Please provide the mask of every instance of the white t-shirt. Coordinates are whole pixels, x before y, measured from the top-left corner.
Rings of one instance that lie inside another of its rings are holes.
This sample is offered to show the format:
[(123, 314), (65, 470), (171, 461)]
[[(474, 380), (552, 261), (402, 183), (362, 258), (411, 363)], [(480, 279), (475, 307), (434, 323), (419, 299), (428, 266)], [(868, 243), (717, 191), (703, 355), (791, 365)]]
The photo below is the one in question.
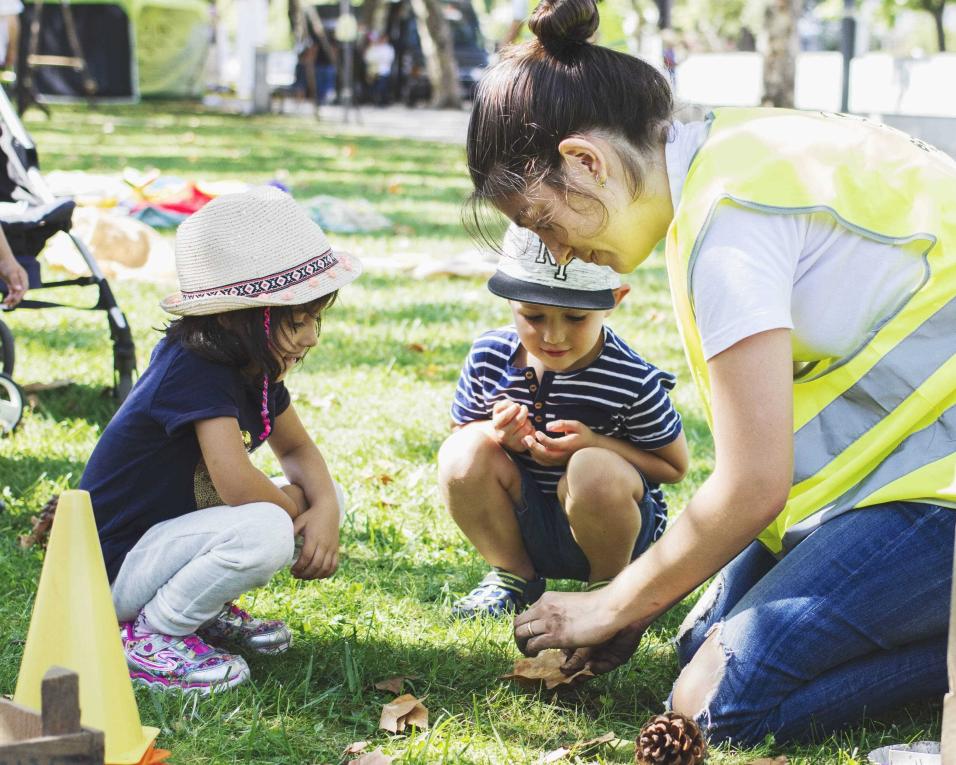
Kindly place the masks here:
[(369, 46), (365, 53), (365, 62), (369, 70), (377, 76), (386, 76), (390, 75), (395, 55), (393, 47), (388, 42), (378, 42)]
[[(703, 237), (691, 276), (692, 297), (706, 360), (745, 338), (769, 329), (791, 328), (794, 361), (800, 362), (845, 357), (859, 348), (921, 285), (926, 275), (923, 253), (929, 245), (922, 241), (900, 247), (871, 240), (849, 229), (829, 212), (774, 214), (744, 208), (728, 200), (721, 203)], [(673, 202), (676, 209), (691, 160), (707, 136), (708, 123), (674, 124), (664, 151)]]

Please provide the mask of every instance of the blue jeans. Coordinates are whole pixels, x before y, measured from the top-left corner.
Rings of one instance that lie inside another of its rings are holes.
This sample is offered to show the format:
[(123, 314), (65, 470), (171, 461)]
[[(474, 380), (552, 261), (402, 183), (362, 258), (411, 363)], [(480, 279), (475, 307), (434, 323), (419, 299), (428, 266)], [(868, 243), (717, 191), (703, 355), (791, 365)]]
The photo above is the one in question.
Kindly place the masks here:
[(853, 511), (825, 523), (779, 562), (755, 541), (721, 571), (687, 617), (676, 640), (680, 666), (688, 664), (711, 631), (716, 632), (724, 657), (723, 673), (697, 719), (713, 743), (731, 740), (740, 745), (755, 745), (771, 732), (779, 740), (804, 740), (909, 702), (942, 697), (947, 689), (946, 647), (949, 617), (956, 510), (918, 503), (896, 502)]
[(316, 88), (316, 103), (320, 105), (328, 102), (332, 100), (335, 94), (336, 86), (336, 69), (335, 65), (331, 65), (315, 64)]

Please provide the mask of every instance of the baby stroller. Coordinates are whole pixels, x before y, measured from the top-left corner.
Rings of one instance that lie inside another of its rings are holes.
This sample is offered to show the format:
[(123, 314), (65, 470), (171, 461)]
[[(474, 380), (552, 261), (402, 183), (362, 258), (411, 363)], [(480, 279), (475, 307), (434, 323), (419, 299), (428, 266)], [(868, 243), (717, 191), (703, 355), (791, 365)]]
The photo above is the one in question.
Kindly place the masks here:
[[(31, 298), (35, 290), (78, 285), (97, 286), (98, 302), (84, 310), (101, 310), (106, 312), (113, 347), (114, 397), (122, 403), (131, 389), (136, 368), (134, 343), (126, 317), (118, 306), (107, 281), (86, 245), (70, 231), (72, 214), (75, 204), (72, 200), (55, 198), (40, 173), (35, 145), (14, 110), (5, 92), (0, 87), (0, 224), (14, 254), (29, 276), (30, 293), (14, 310), (53, 307), (76, 307)], [(58, 231), (66, 232), (86, 262), (92, 275), (68, 280), (43, 283), (37, 257), (48, 239)], [(12, 379), (15, 358), (13, 336), (8, 326), (0, 320), (0, 434), (11, 431), (19, 423), (23, 406), (21, 392)], [(5, 286), (0, 282), (0, 294), (5, 293)]]

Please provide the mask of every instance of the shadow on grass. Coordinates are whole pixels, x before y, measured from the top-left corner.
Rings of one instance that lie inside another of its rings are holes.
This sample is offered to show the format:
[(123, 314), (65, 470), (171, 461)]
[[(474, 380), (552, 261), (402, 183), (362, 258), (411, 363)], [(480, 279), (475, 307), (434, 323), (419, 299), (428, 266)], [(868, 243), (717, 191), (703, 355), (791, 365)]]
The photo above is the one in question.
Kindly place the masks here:
[(118, 407), (117, 401), (112, 395), (111, 387), (73, 383), (63, 387), (29, 394), (33, 401), (33, 416), (56, 421), (81, 419), (102, 429), (110, 422)]
[[(190, 728), (218, 719), (226, 730), (237, 727), (236, 735), (209, 736), (203, 752), (214, 761), (259, 762), (336, 762), (346, 744), (357, 739), (377, 740), (371, 748), (390, 740), (377, 728), (381, 709), (395, 694), (374, 689), (374, 683), (396, 675), (410, 676), (403, 691), (425, 699), (433, 726), (442, 717), (461, 717), (474, 727), (498, 734), (512, 745), (549, 749), (568, 732), (550, 729), (531, 735), (523, 729), (520, 709), (529, 705), (552, 707), (556, 713), (577, 717), (583, 713), (602, 718), (602, 724), (611, 724), (603, 696), (612, 691), (607, 677), (564, 691), (526, 691), (499, 677), (511, 668), (516, 653), (511, 645), (488, 645), (485, 638), (436, 647), (413, 640), (386, 639), (365, 632), (361, 625), (341, 624), (320, 634), (296, 633), (299, 638), (288, 654), (280, 657), (250, 659), (253, 683), (203, 701), (201, 718), (190, 721)], [(620, 673), (630, 691), (620, 710), (614, 710), (614, 729), (621, 737), (633, 737), (647, 716), (643, 708), (659, 705), (659, 693), (634, 695), (634, 678)], [(182, 717), (190, 717), (190, 704), (169, 695), (139, 693), (145, 723), (177, 728)], [(308, 735), (315, 719), (332, 735)], [(454, 759), (447, 762), (473, 762), (472, 758)], [(250, 717), (262, 722), (247, 728)], [(495, 715), (499, 708), (516, 714)], [(272, 724), (280, 717), (282, 727)]]
[[(41, 325), (29, 325), (22, 322), (12, 326), (15, 344), (25, 343), (36, 344), (49, 351), (77, 349), (88, 350), (102, 349), (107, 363), (112, 364), (112, 347), (107, 320), (104, 314), (101, 327), (95, 328), (71, 324), (68, 331), (63, 332)], [(18, 312), (17, 319), (25, 314)]]

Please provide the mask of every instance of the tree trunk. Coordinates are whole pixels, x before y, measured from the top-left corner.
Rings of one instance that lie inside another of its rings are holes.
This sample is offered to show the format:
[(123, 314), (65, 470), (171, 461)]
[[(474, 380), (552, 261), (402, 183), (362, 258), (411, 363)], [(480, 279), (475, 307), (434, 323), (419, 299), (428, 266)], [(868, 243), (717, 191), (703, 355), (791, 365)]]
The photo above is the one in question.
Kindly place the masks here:
[(798, 39), (796, 22), (798, 14), (798, 0), (769, 0), (765, 10), (765, 16), (763, 80), (764, 89), (763, 104), (768, 105), (792, 108), (794, 104), (795, 62), (798, 48)]
[(944, 24), (945, 0), (942, 1), (936, 9), (932, 10), (932, 14), (935, 22), (937, 35), (938, 49), (941, 53), (946, 51), (945, 29)]
[(381, 4), (380, 0), (363, 0), (359, 13), (359, 22), (361, 27), (368, 31), (372, 31), (377, 11)]
[(438, 108), (461, 108), (458, 70), (454, 55), (453, 41), (450, 27), (443, 14), (439, 0), (412, 0), (412, 5), (417, 21), (418, 30), (429, 78), (432, 88), (432, 106)]
[(300, 9), (299, 0), (288, 0), (287, 12), (289, 23), (290, 31), (294, 40), (298, 43), (299, 37), (299, 32), (302, 26), (301, 19), (302, 18)]

